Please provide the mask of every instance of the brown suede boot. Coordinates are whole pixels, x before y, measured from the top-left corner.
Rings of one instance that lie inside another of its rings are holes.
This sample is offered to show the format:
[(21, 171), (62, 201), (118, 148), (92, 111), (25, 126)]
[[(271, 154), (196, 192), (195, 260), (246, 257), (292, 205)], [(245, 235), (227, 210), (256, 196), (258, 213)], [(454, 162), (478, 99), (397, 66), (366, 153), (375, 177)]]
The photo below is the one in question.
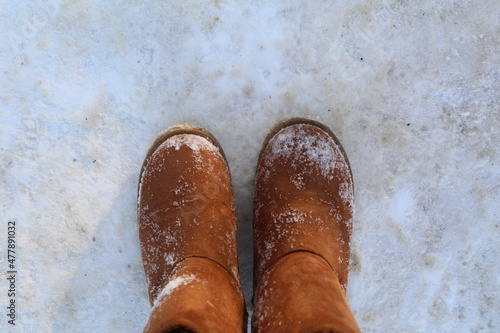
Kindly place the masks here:
[(255, 299), (253, 319), (254, 332), (357, 332), (359, 329), (345, 299), (350, 251), (349, 245), (354, 211), (352, 174), (346, 155), (339, 141), (327, 127), (317, 122), (305, 119), (291, 119), (275, 128), (268, 137), (259, 158), (254, 199), (254, 275)]
[(144, 267), (148, 284), (150, 302), (154, 306), (144, 332), (244, 332), (246, 310), (240, 285), (237, 261), (235, 205), (229, 171), (221, 147), (213, 137), (203, 130), (186, 125), (172, 127), (154, 143), (147, 155), (142, 168), (138, 193), (138, 211), (139, 233)]

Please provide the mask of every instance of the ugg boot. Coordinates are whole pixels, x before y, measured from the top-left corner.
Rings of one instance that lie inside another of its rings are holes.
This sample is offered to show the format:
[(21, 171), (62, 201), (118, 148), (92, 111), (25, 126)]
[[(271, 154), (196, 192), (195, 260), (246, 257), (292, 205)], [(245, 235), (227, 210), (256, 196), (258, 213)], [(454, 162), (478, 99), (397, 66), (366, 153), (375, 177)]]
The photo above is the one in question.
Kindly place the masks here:
[(244, 332), (246, 310), (240, 285), (237, 260), (235, 207), (229, 170), (221, 147), (213, 137), (203, 130), (186, 125), (172, 127), (156, 141), (149, 151), (142, 167), (138, 192), (138, 213), (139, 233), (143, 262), (149, 289), (149, 298), (153, 308), (144, 332), (152, 333), (167, 332)]
[(359, 329), (345, 298), (350, 250), (349, 246), (354, 209), (352, 176), (347, 157), (339, 141), (326, 126), (311, 120), (297, 118), (278, 125), (269, 135), (259, 158), (254, 199), (254, 299), (253, 328), (255, 332), (357, 332)]

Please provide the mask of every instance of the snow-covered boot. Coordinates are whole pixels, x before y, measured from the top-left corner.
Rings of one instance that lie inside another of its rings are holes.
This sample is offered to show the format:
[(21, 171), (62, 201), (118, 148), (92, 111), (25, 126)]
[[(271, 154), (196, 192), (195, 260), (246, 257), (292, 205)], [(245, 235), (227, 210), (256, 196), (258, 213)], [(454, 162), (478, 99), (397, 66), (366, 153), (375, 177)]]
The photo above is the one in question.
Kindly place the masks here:
[(149, 298), (153, 307), (144, 332), (152, 333), (163, 332), (244, 332), (246, 310), (240, 285), (237, 260), (235, 207), (229, 170), (220, 145), (208, 132), (186, 125), (180, 125), (167, 130), (151, 147), (142, 166), (138, 192), (138, 213), (139, 233), (143, 262), (149, 289)]
[(259, 158), (254, 199), (254, 301), (253, 326), (254, 332), (357, 332), (359, 329), (345, 298), (350, 252), (349, 246), (354, 209), (352, 176), (347, 157), (339, 141), (326, 126), (311, 120), (296, 118), (279, 125), (269, 135)]

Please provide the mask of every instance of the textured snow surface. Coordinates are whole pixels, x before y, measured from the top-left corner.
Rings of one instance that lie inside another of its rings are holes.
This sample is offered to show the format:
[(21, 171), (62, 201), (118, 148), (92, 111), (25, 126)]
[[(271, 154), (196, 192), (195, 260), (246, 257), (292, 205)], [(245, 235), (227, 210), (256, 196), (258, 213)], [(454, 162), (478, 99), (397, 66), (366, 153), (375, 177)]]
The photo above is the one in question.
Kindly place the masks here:
[[(1, 2), (0, 13), (0, 196), (4, 229), (0, 231), (0, 270), (7, 271), (6, 252), (7, 220), (17, 220), (17, 319), (15, 329), (7, 325), (5, 314), (0, 321), (0, 332), (139, 332), (144, 327), (150, 309), (140, 253), (136, 218), (137, 184), (141, 165), (148, 149), (161, 131), (176, 123), (190, 123), (208, 129), (222, 144), (231, 169), (237, 204), (240, 268), (247, 303), (252, 291), (251, 203), (255, 168), (261, 144), (273, 124), (292, 116), (303, 116), (322, 121), (334, 131), (348, 154), (354, 177), (356, 212), (354, 225), (348, 299), (363, 332), (500, 332), (500, 293), (499, 169), (500, 115), (499, 31), (500, 1), (412, 1), (380, 0), (326, 1), (175, 1), (130, 0), (118, 1), (19, 0)], [(0, 281), (0, 306), (5, 309), (7, 299), (7, 279)]]

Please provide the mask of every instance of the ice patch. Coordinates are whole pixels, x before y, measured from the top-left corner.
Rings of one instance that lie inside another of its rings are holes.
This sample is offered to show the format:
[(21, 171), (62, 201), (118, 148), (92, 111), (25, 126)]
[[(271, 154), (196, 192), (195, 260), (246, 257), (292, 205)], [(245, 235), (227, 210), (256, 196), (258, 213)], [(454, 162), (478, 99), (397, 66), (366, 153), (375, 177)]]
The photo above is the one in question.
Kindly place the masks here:
[(394, 196), (391, 203), (388, 214), (390, 217), (399, 223), (403, 223), (407, 221), (409, 216), (414, 209), (415, 203), (414, 205), (414, 200), (412, 192), (408, 188), (403, 188), (398, 190)]

